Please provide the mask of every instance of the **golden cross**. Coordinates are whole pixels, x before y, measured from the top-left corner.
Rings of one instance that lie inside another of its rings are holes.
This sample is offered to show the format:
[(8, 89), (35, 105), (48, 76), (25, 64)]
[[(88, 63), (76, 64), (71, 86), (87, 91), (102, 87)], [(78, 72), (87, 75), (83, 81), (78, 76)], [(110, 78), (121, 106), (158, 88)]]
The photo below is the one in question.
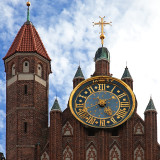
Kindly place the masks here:
[(105, 15), (103, 18), (99, 16), (101, 19), (102, 20), (97, 23), (94, 23), (93, 21), (93, 26), (96, 25), (102, 26), (101, 27), (101, 33), (100, 37), (102, 46), (103, 46), (103, 41), (105, 37), (104, 32), (105, 34), (104, 29), (103, 27), (107, 24), (111, 25), (112, 22), (108, 22), (104, 21)]

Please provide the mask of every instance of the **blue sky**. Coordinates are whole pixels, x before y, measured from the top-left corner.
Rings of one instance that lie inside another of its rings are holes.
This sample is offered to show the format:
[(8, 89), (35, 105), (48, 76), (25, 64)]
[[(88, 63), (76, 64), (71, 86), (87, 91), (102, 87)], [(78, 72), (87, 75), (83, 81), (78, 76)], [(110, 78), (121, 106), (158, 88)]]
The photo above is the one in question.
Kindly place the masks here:
[[(72, 90), (72, 80), (76, 71), (80, 60), (81, 67), (84, 74), (85, 78), (89, 78), (94, 71), (94, 64), (93, 59), (96, 51), (101, 45), (99, 37), (100, 28), (97, 26), (93, 27), (92, 22), (99, 22), (99, 16), (106, 16), (105, 20), (108, 22), (112, 21), (112, 26), (105, 26), (106, 38), (104, 42), (104, 46), (107, 47), (111, 54), (111, 70), (110, 70), (114, 77), (121, 78), (127, 61), (127, 65), (134, 81), (134, 92), (136, 95), (138, 102), (138, 113), (144, 120), (144, 115), (143, 114), (151, 95), (152, 97), (156, 108), (159, 114), (160, 112), (160, 100), (159, 96), (160, 86), (160, 76), (159, 71), (160, 65), (159, 61), (160, 49), (160, 12), (159, 8), (160, 4), (159, 0), (105, 0), (53, 0), (55, 1), (45, 0), (41, 1), (37, 0), (31, 0), (30, 15), (30, 19), (36, 28), (43, 42), (48, 53), (52, 60), (51, 64), (53, 73), (50, 76), (49, 101), (49, 109), (50, 109), (57, 94), (60, 105), (63, 111), (66, 107), (70, 93)], [(7, 52), (20, 28), (26, 20), (27, 9), (25, 0), (6, 0), (1, 2), (0, 7), (0, 60), (0, 141), (0, 151), (5, 152), (5, 99), (5, 76), (3, 58)], [(158, 126), (158, 137), (160, 143), (160, 129)], [(160, 117), (158, 113), (158, 124), (160, 124)]]

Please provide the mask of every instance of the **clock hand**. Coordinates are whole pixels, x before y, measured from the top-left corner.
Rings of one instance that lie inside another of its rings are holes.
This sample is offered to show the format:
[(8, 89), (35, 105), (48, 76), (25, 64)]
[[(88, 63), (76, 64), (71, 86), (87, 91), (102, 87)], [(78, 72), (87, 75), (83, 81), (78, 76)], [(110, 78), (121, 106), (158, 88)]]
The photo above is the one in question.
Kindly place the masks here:
[(112, 111), (110, 107), (109, 109), (109, 106), (105, 108), (104, 111), (106, 113), (111, 116), (112, 115)]

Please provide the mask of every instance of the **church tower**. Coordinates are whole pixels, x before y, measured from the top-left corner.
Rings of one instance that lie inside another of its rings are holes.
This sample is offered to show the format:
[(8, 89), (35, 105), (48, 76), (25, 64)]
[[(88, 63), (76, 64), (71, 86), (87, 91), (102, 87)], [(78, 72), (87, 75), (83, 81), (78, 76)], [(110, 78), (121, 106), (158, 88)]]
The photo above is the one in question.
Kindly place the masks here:
[(27, 14), (27, 20), (20, 29), (11, 46), (5, 57), (3, 58), (5, 66), (6, 78), (6, 156), (7, 160), (12, 160), (14, 159), (19, 160), (24, 158), (31, 160), (35, 160), (37, 155), (37, 148), (44, 147), (47, 138), (48, 118), (48, 83), (49, 75), (51, 72), (50, 63), (50, 59), (40, 38), (37, 31), (33, 25), (30, 21), (29, 16), (29, 10), (30, 2), (27, 2), (28, 9)]

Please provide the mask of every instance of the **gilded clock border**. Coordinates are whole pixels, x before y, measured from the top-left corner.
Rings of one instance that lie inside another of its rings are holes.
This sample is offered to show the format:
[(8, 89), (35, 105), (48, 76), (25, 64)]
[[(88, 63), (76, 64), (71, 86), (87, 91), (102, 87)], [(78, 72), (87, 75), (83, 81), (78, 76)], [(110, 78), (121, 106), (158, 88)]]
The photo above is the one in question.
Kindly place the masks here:
[(112, 83), (114, 80), (118, 82), (124, 86), (128, 90), (131, 95), (132, 99), (132, 109), (130, 111), (129, 115), (122, 121), (116, 125), (109, 127), (104, 126), (104, 127), (97, 126), (94, 128), (113, 128), (120, 125), (129, 119), (130, 117), (133, 113), (135, 109), (135, 96), (132, 90), (131, 89), (126, 83), (119, 79), (113, 77), (105, 76), (94, 76), (96, 77), (92, 77), (85, 80), (80, 83), (75, 87), (71, 93), (69, 101), (69, 105), (71, 112), (77, 120), (78, 120), (85, 125), (92, 127), (95, 127), (89, 124), (87, 124), (80, 119), (75, 113), (73, 110), (72, 105), (72, 103), (73, 97), (76, 91), (84, 84), (90, 81), (92, 81), (96, 79), (97, 80), (101, 80), (99, 81), (105, 82), (105, 80), (107, 80), (109, 84), (110, 81)]

